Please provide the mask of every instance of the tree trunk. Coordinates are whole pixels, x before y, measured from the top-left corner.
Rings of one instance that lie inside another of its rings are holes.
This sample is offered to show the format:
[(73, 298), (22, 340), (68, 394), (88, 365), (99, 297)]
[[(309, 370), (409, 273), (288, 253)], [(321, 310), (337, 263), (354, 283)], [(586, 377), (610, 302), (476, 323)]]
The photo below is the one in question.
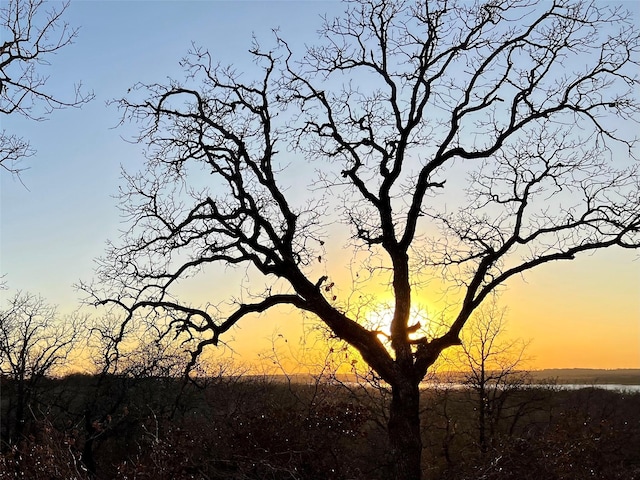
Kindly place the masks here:
[(92, 420), (92, 410), (86, 407), (84, 416), (85, 418), (85, 430), (86, 438), (82, 452), (81, 461), (87, 470), (89, 478), (95, 478), (96, 476), (97, 465), (95, 459), (93, 450), (96, 432)]
[(487, 401), (486, 393), (484, 385), (481, 385), (479, 393), (479, 408), (478, 412), (479, 418), (479, 446), (480, 450), (483, 455), (488, 451), (486, 435), (487, 406)]
[(392, 385), (392, 397), (388, 427), (388, 431), (394, 464), (394, 480), (421, 480), (421, 464), (422, 444), (419, 413), (419, 382), (405, 380)]
[(26, 421), (26, 413), (27, 393), (24, 376), (20, 375), (17, 384), (17, 394), (16, 415), (15, 440), (16, 442), (21, 441), (24, 434)]
[(479, 425), (479, 447), (482, 455), (484, 456), (487, 452), (486, 429), (486, 417), (487, 399), (486, 384), (487, 384), (485, 372), (485, 362), (486, 358), (484, 353), (481, 364), (480, 378), (478, 387), (479, 401), (478, 417)]

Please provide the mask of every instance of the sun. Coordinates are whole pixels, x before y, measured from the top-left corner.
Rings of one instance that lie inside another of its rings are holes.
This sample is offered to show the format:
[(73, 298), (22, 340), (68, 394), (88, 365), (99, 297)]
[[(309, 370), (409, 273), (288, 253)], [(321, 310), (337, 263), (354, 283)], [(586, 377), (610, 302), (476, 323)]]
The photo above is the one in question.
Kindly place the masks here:
[(365, 314), (365, 327), (373, 331), (378, 331), (385, 336), (390, 336), (390, 326), (393, 319), (394, 311), (393, 307), (389, 304), (381, 304)]
[[(390, 328), (394, 313), (394, 309), (392, 303), (380, 303), (374, 308), (367, 312), (364, 317), (364, 326), (370, 330), (379, 332), (381, 337), (384, 337), (387, 341), (390, 337)], [(416, 306), (411, 309), (411, 314), (409, 322), (409, 327), (420, 325), (410, 334), (410, 338), (417, 338), (427, 336), (430, 330), (430, 322), (426, 307)]]

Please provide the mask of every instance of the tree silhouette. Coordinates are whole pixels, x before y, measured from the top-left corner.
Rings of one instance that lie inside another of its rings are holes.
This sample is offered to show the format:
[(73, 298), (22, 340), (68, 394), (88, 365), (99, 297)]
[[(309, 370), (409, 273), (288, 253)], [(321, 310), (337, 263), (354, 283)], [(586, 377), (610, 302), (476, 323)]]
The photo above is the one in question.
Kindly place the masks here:
[(506, 335), (507, 322), (505, 317), (506, 309), (498, 307), (498, 300), (494, 297), (477, 309), (462, 334), (462, 346), (452, 358), (454, 371), (465, 372), (462, 377), (463, 383), (469, 387), (474, 394), (473, 402), (477, 405), (474, 410), (477, 414), (477, 443), (482, 454), (486, 454), (490, 447), (495, 447), (498, 424), (506, 420), (511, 420), (511, 430), (536, 399), (532, 394), (521, 402), (510, 407), (513, 412), (506, 412), (505, 406), (509, 398), (530, 381), (530, 374), (525, 370), (527, 342), (520, 339), (509, 339)]
[[(509, 279), (548, 262), (573, 259), (580, 254), (612, 246), (639, 247), (640, 212), (639, 177), (632, 156), (637, 141), (629, 132), (638, 121), (638, 32), (629, 12), (588, 2), (498, 0), (474, 2), (349, 1), (343, 17), (325, 20), (318, 43), (299, 56), (276, 32), (276, 47), (270, 51), (255, 43), (250, 51), (257, 65), (255, 78), (216, 63), (208, 51), (194, 48), (182, 62), (187, 80), (135, 86), (128, 97), (118, 101), (124, 120), (140, 122), (139, 142), (146, 144), (146, 165), (140, 172), (126, 172), (120, 200), (131, 225), (119, 244), (112, 244), (98, 268), (96, 284), (81, 284), (95, 303), (121, 307), (126, 314), (117, 337), (141, 318), (162, 337), (173, 335), (196, 357), (242, 319), (284, 304), (316, 317), (337, 337), (349, 343), (392, 389), (388, 428), (397, 479), (420, 479), (422, 446), (419, 417), (419, 383), (443, 350), (460, 343), (459, 336), (466, 321), (488, 296)], [(175, 291), (183, 279), (205, 272), (209, 265), (242, 266), (255, 287), (223, 303), (213, 292), (210, 301), (199, 306), (179, 299)], [(444, 278), (458, 289), (456, 309), (445, 329), (434, 333), (411, 321), (413, 293), (428, 278)], [(365, 326), (356, 301), (341, 302), (334, 291), (378, 285), (384, 278), (394, 298), (389, 336)], [(339, 223), (351, 231), (347, 247), (354, 252), (354, 285), (341, 285), (324, 270), (331, 230)], [(305, 159), (318, 174), (304, 199), (286, 174), (287, 163), (298, 168)]]
[(7, 301), (7, 307), (0, 311), (0, 374), (12, 380), (15, 391), (15, 422), (7, 422), (7, 437), (10, 442), (20, 441), (27, 422), (28, 409), (34, 400), (37, 387), (44, 378), (54, 374), (68, 362), (71, 351), (78, 346), (83, 324), (88, 320), (76, 314), (64, 317), (58, 315), (56, 307), (48, 304), (41, 297), (27, 293), (19, 292)]
[[(0, 32), (2, 32), (0, 47), (0, 116), (17, 114), (38, 121), (44, 120), (53, 110), (68, 107), (79, 107), (93, 98), (93, 93), (83, 93), (80, 84), (74, 87), (75, 92), (73, 99), (65, 100), (47, 91), (46, 86), (48, 77), (41, 72), (42, 66), (48, 65), (49, 59), (61, 49), (72, 43), (77, 34), (77, 30), (71, 28), (61, 19), (69, 3), (65, 3), (59, 8), (46, 9), (44, 0), (9, 0), (0, 4)], [(20, 161), (35, 154), (28, 141), (2, 129), (0, 133), (0, 166), (15, 175), (22, 170)]]

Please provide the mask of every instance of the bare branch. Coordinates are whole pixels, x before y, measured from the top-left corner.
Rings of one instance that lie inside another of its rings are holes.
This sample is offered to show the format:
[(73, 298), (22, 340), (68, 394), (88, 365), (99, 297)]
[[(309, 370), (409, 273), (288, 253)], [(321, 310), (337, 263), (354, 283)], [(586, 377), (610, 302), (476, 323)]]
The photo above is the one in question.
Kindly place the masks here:
[[(50, 57), (61, 49), (73, 43), (78, 31), (70, 27), (62, 18), (69, 4), (65, 3), (59, 8), (50, 8), (46, 11), (47, 6), (43, 0), (9, 0), (0, 6), (0, 26), (3, 42), (0, 46), (0, 115), (20, 115), (36, 121), (44, 121), (53, 110), (70, 107), (79, 107), (93, 99), (93, 92), (84, 93), (81, 84), (75, 85), (72, 99), (66, 100), (46, 91), (46, 85), (48, 78), (41, 70), (48, 65)], [(0, 134), (0, 165), (9, 172), (17, 174), (24, 168), (20, 166), (20, 161), (34, 154), (26, 140), (17, 138), (3, 130)]]

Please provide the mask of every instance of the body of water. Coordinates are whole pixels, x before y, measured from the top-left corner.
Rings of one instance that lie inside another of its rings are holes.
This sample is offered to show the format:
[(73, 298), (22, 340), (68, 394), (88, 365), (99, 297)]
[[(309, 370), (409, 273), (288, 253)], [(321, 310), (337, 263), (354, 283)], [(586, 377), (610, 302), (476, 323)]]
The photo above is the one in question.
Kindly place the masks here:
[[(518, 388), (536, 388), (545, 389), (568, 390), (577, 390), (590, 388), (594, 388), (612, 391), (625, 392), (640, 392), (640, 385), (614, 384), (595, 384), (559, 383), (555, 384), (535, 383), (522, 385)], [(432, 383), (428, 382), (421, 385), (421, 389), (448, 389), (460, 389), (471, 388), (471, 386), (463, 383)], [(498, 388), (503, 388), (506, 386), (502, 385)], [(491, 386), (486, 387), (491, 389)]]
[(570, 390), (576, 390), (588, 388), (596, 388), (605, 390), (616, 391), (640, 392), (640, 385), (611, 384), (531, 384), (530, 387), (551, 388)]

